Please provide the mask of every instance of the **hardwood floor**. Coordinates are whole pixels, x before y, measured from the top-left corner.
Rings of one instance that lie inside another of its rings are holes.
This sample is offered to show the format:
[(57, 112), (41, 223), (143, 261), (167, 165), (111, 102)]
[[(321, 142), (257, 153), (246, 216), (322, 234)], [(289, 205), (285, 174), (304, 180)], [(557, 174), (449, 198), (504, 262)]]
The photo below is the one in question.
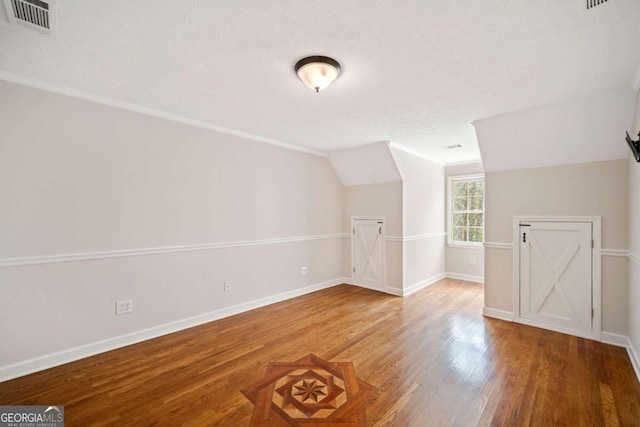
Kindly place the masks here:
[(401, 298), (343, 285), (110, 352), (0, 384), (0, 404), (65, 405), (66, 426), (116, 425), (121, 426), (165, 425), (191, 425), (248, 426), (255, 406), (241, 391), (262, 379), (270, 362), (292, 362), (312, 353), (329, 362), (352, 362), (357, 377), (374, 389), (365, 407), (366, 425), (372, 426), (575, 425), (640, 425), (640, 387), (625, 349), (482, 316), (483, 286), (463, 281), (445, 280), (408, 297)]

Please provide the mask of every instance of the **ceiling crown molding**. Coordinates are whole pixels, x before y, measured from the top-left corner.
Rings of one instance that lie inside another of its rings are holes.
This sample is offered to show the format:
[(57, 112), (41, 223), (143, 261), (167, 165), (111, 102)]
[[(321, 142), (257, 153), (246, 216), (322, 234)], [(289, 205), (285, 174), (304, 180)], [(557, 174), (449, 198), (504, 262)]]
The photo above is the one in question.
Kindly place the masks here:
[(292, 144), (229, 128), (224, 127), (155, 109), (145, 107), (119, 100), (85, 92), (59, 85), (35, 79), (14, 74), (4, 71), (0, 71), (0, 79), (9, 82), (68, 96), (79, 99), (138, 113), (213, 131), (254, 141), (268, 144), (292, 150), (323, 157), (329, 157), (326, 153), (302, 147)]

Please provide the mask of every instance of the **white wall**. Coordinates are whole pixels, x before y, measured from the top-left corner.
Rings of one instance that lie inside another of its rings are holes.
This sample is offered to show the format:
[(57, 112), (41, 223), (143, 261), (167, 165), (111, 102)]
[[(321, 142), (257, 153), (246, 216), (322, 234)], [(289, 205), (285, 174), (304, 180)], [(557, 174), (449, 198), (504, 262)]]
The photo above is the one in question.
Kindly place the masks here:
[[(640, 378), (640, 328), (640, 216), (640, 163), (638, 163), (630, 156), (628, 161), (629, 173), (629, 252), (630, 256), (629, 265), (628, 317), (627, 325), (629, 338), (635, 355), (636, 371)], [(640, 130), (640, 90), (636, 97), (635, 118), (633, 128), (630, 133), (635, 141)]]
[[(465, 278), (469, 280), (484, 281), (484, 247), (464, 247), (447, 245), (445, 250), (446, 270), (447, 274), (452, 277), (456, 277)], [(447, 193), (447, 178), (452, 177), (484, 173), (482, 163), (473, 163), (445, 167), (445, 197), (450, 197)], [(448, 215), (445, 204), (445, 214)], [(445, 217), (448, 222), (448, 217)]]
[[(309, 286), (345, 276), (344, 191), (326, 158), (289, 150), (5, 82), (0, 82), (0, 313), (0, 367), (198, 315), (286, 292), (302, 292)], [(134, 298), (134, 313), (115, 317), (114, 313), (116, 299)], [(241, 246), (186, 250), (183, 246), (238, 242), (255, 241)], [(137, 255), (122, 253), (157, 248), (167, 253)], [(298, 241), (264, 243), (256, 240), (299, 238)], [(232, 291), (223, 293), (223, 281), (231, 281)], [(70, 253), (72, 261), (51, 263)], [(302, 265), (309, 266), (309, 275), (299, 274)], [(78, 260), (86, 255), (96, 259)]]
[(402, 216), (403, 256), (403, 288), (405, 293), (409, 293), (444, 277), (446, 232), (444, 209), (445, 195), (444, 188), (444, 167), (406, 152), (391, 147), (391, 152), (395, 160), (403, 180)]
[[(495, 243), (512, 243), (513, 215), (595, 215), (602, 216), (603, 249), (626, 250), (628, 242), (628, 195), (627, 160), (608, 161), (499, 172), (486, 172), (485, 177), (486, 196), (485, 205), (486, 216), (485, 229), (485, 308), (513, 312), (512, 284), (512, 250), (495, 247)], [(603, 256), (603, 290), (603, 331), (627, 335), (627, 257)]]

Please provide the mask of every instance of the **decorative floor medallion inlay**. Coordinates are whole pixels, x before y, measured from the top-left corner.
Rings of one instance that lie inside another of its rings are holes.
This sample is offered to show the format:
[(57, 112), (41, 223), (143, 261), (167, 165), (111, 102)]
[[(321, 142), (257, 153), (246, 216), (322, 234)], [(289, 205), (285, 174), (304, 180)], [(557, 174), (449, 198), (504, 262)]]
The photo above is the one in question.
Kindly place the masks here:
[(270, 363), (267, 367), (267, 372), (264, 378), (241, 391), (255, 406), (250, 426), (294, 426), (301, 427), (326, 425), (337, 426), (367, 426), (364, 406), (372, 398), (376, 388), (357, 378), (353, 364), (349, 362), (327, 362), (312, 353), (292, 363)]

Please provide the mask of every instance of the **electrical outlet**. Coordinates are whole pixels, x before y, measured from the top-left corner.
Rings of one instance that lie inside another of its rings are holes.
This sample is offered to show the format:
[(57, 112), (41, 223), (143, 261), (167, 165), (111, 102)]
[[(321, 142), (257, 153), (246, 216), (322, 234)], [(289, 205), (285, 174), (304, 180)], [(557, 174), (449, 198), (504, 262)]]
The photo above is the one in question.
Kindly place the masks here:
[(469, 264), (471, 265), (475, 265), (475, 259), (473, 258), (469, 258)]
[(229, 292), (231, 289), (231, 283), (226, 281), (224, 283), (224, 292)]
[(301, 275), (306, 275), (308, 271), (306, 266), (302, 266), (304, 267), (301, 267), (300, 272)]
[(133, 304), (132, 299), (129, 299), (125, 300), (117, 300), (116, 303), (116, 315), (126, 314), (127, 313), (131, 313), (133, 310)]

